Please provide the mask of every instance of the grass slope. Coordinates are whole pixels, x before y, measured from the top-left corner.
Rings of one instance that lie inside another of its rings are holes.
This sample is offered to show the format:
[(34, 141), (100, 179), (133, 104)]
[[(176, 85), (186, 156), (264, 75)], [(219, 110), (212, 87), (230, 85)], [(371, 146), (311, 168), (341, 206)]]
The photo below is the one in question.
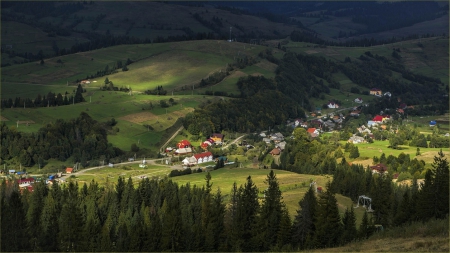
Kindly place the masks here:
[(363, 241), (353, 242), (347, 245), (339, 247), (314, 250), (308, 252), (449, 252), (449, 222), (448, 218), (443, 220), (431, 220), (425, 223), (417, 222), (399, 227), (387, 229), (383, 232), (376, 233), (368, 239)]

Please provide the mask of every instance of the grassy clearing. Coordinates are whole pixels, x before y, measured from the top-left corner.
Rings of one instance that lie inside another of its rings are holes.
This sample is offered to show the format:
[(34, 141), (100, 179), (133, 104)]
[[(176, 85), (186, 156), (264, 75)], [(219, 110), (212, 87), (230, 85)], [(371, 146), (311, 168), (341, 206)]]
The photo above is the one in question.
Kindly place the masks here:
[[(417, 158), (419, 160), (424, 160), (427, 166), (431, 166), (433, 159), (441, 149), (439, 148), (420, 148), (421, 155), (417, 156), (416, 155), (417, 148), (404, 145), (400, 145), (401, 150), (397, 149), (388, 148), (389, 144), (389, 141), (374, 141), (374, 143), (367, 143), (355, 144), (358, 148), (360, 154), (360, 158), (352, 159), (348, 158), (348, 153), (346, 153), (346, 157), (347, 161), (351, 161), (353, 163), (359, 163), (364, 165), (372, 165), (372, 158), (375, 156), (380, 157), (383, 153), (387, 156), (392, 155), (396, 157), (402, 153), (409, 154), (411, 159)], [(450, 156), (450, 151), (444, 149), (443, 152), (447, 157)], [(344, 141), (340, 142), (344, 145), (345, 143)]]

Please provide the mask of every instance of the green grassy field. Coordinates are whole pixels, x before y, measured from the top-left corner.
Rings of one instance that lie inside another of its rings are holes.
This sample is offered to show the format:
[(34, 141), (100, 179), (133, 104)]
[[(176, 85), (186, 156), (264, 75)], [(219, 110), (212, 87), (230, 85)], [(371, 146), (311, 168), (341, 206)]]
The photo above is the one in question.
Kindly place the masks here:
[[(107, 65), (111, 69), (119, 60), (124, 63), (128, 58), (135, 62), (128, 66), (129, 71), (125, 72), (119, 71), (114, 74), (92, 79), (90, 83), (86, 88), (103, 86), (106, 76), (113, 82), (116, 87), (125, 87), (129, 86), (135, 91), (143, 91), (161, 85), (168, 91), (197, 83), (203, 78), (216, 71), (226, 68), (226, 64), (232, 62), (234, 56), (245, 54), (256, 56), (264, 47), (255, 45), (249, 46), (242, 43), (229, 43), (225, 41), (193, 41), (166, 43), (130, 45), (123, 45), (58, 57), (45, 60), (45, 64), (41, 65), (36, 62), (2, 68), (2, 99), (17, 96), (35, 98), (38, 93), (45, 94), (50, 91), (55, 92), (65, 91), (74, 87), (67, 88), (67, 81), (71, 85), (75, 85), (76, 78), (80, 80), (105, 69)], [(61, 59), (63, 64), (56, 63)]]
[[(397, 157), (400, 153), (409, 154), (411, 159), (417, 158), (419, 160), (424, 160), (427, 168), (431, 168), (434, 156), (437, 156), (439, 151), (442, 150), (439, 148), (420, 148), (421, 155), (417, 156), (416, 154), (417, 148), (404, 145), (398, 146), (402, 149), (396, 149), (388, 148), (389, 144), (389, 141), (374, 141), (374, 143), (365, 143), (355, 144), (358, 148), (360, 155), (361, 156), (355, 159), (350, 159), (348, 156), (349, 153), (345, 153), (347, 161), (351, 161), (353, 163), (363, 164), (364, 166), (373, 164), (373, 160), (372, 160), (374, 156), (380, 157), (383, 153), (387, 156), (392, 155)], [(447, 149), (442, 149), (444, 154), (448, 157), (450, 156), (450, 151)], [(341, 145), (345, 145), (346, 141), (341, 141)]]
[(145, 168), (141, 168), (136, 164), (130, 165), (111, 168), (107, 167), (89, 171), (79, 175), (74, 176), (74, 178), (69, 177), (68, 180), (76, 180), (80, 184), (86, 183), (89, 184), (93, 179), (100, 185), (104, 186), (109, 183), (116, 184), (119, 176), (121, 176), (127, 179), (131, 177), (135, 185), (145, 177), (156, 179), (167, 176), (170, 172), (170, 168), (163, 166), (152, 165)]
[[(274, 170), (278, 179), (283, 198), (291, 216), (294, 217), (298, 208), (298, 203), (309, 188), (310, 180), (316, 181), (318, 186), (325, 188), (326, 182), (331, 181), (329, 176), (312, 175), (298, 174), (286, 171), (278, 170)], [(211, 181), (213, 184), (213, 192), (216, 192), (219, 188), (225, 198), (225, 202), (229, 200), (229, 195), (231, 192), (233, 183), (236, 182), (237, 186), (244, 185), (248, 176), (251, 175), (253, 181), (260, 191), (261, 192), (267, 187), (264, 182), (267, 177), (267, 174), (271, 171), (262, 169), (252, 169), (230, 168), (226, 167), (218, 170), (211, 171)], [(183, 184), (190, 183), (191, 185), (204, 186), (205, 184), (205, 173), (194, 173), (194, 174), (171, 178), (176, 182)], [(350, 199), (341, 195), (337, 195), (339, 210), (342, 216), (347, 207), (351, 207), (353, 205)], [(361, 208), (355, 209), (359, 222), (363, 215), (364, 210)], [(262, 193), (259, 193), (260, 197), (263, 197)]]

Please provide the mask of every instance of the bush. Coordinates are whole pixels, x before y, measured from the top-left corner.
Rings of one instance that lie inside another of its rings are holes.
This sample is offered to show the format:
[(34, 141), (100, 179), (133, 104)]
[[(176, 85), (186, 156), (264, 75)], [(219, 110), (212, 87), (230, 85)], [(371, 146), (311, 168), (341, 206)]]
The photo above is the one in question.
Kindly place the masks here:
[(185, 175), (192, 174), (192, 171), (189, 167), (188, 169), (182, 170), (173, 170), (169, 173), (169, 177), (173, 177)]
[(408, 172), (401, 172), (398, 177), (397, 180), (397, 182), (402, 182), (400, 181), (408, 180), (413, 178), (411, 174)]

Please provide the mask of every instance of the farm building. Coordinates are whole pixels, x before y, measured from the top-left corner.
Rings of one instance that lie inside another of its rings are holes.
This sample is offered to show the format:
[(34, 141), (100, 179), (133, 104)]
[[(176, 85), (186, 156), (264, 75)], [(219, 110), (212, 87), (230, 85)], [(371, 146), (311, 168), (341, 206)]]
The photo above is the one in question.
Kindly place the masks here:
[(429, 125), (430, 127), (434, 127), (436, 125), (436, 121), (432, 120), (433, 121), (430, 121)]
[(66, 172), (67, 174), (71, 174), (73, 172), (73, 168), (66, 168)]

